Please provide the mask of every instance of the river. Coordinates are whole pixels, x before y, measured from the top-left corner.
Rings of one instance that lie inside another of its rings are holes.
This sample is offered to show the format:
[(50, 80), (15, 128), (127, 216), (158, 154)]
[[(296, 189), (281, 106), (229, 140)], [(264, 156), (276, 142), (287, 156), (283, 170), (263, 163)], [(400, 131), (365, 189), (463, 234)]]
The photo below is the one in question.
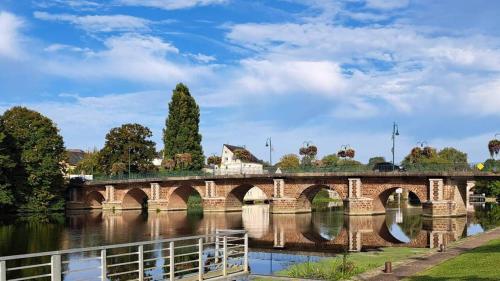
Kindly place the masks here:
[(125, 211), (117, 213), (107, 213), (99, 211), (89, 211), (71, 212), (64, 215), (45, 217), (40, 216), (20, 217), (0, 217), (0, 256), (93, 246), (194, 235), (214, 232), (217, 228), (243, 229), (247, 230), (250, 238), (250, 267), (253, 273), (270, 274), (298, 262), (313, 261), (345, 251), (364, 251), (387, 247), (436, 247), (440, 243), (449, 243), (464, 237), (482, 232), (500, 224), (500, 205), (477, 205), (474, 212), (470, 212), (467, 217), (436, 219), (427, 219), (422, 217), (420, 208), (405, 208), (388, 210), (387, 215), (352, 217), (343, 216), (342, 209), (333, 209), (305, 214), (282, 215), (270, 214), (268, 205), (244, 206), (243, 212), (223, 213), (190, 213), (181, 211), (175, 212), (143, 213), (139, 211)]

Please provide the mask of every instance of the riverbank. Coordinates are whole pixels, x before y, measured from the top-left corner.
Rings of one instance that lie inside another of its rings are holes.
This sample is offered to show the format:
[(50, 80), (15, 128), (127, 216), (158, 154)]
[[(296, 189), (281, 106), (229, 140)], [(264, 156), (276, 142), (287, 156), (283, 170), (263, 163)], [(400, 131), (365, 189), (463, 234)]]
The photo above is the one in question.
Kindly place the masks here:
[[(404, 279), (409, 280), (457, 280), (458, 277), (461, 280), (496, 280), (487, 278), (491, 275), (499, 278), (498, 271), (498, 264), (500, 264), (500, 227), (496, 228), (477, 235), (462, 239), (449, 245), (445, 252), (431, 251), (428, 255), (421, 257), (413, 257), (400, 263), (393, 267), (393, 273), (389, 274), (383, 273), (381, 268), (357, 276), (354, 280), (376, 281), (381, 280), (387, 281)], [(476, 274), (481, 271), (480, 278)], [(481, 278), (483, 273), (486, 278)], [(433, 279), (433, 277), (439, 277), (439, 279)]]

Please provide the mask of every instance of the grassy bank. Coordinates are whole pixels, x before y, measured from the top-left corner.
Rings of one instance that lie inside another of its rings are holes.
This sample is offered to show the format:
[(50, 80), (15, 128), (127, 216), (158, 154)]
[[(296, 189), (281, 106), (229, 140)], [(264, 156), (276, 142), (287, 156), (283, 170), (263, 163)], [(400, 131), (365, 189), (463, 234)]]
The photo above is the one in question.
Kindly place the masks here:
[(411, 281), (417, 281), (432, 280), (434, 281), (441, 280), (500, 280), (500, 271), (499, 267), (500, 263), (500, 239), (495, 239), (484, 245), (460, 255), (454, 258), (444, 262), (414, 276), (404, 280)]
[[(318, 262), (303, 263), (294, 265), (285, 270), (278, 272), (277, 275), (298, 278), (330, 280), (338, 280), (347, 279), (353, 276), (375, 268), (383, 266), (386, 261), (390, 261), (394, 262), (420, 254), (427, 253), (430, 249), (412, 248), (402, 248), (385, 248), (379, 251), (354, 253), (347, 255), (344, 261), (344, 255), (341, 254), (333, 258), (324, 259)], [(256, 279), (259, 280), (266, 280), (264, 279)]]

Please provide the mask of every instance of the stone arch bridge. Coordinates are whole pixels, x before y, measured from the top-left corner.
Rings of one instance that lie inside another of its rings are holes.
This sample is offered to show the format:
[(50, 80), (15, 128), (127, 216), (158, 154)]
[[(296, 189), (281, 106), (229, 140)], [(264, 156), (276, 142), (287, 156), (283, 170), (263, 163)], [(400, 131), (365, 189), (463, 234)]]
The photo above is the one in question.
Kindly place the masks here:
[(253, 187), (258, 187), (265, 193), (270, 203), (271, 213), (297, 213), (310, 212), (313, 197), (322, 189), (335, 191), (343, 199), (345, 215), (369, 215), (385, 213), (387, 198), (398, 188), (403, 188), (413, 193), (421, 200), (424, 216), (444, 217), (465, 215), (468, 209), (470, 191), (474, 187), (476, 179), (500, 179), (499, 175), (484, 173), (463, 172), (443, 173), (422, 173), (398, 172), (392, 173), (362, 172), (360, 173), (317, 173), (211, 176), (203, 177), (199, 176), (187, 177), (154, 178), (127, 180), (89, 181), (68, 190), (67, 209), (90, 209), (119, 210), (147, 208), (152, 211), (186, 210), (188, 197), (194, 193), (201, 194), (204, 212), (219, 211), (241, 211), (245, 194)]

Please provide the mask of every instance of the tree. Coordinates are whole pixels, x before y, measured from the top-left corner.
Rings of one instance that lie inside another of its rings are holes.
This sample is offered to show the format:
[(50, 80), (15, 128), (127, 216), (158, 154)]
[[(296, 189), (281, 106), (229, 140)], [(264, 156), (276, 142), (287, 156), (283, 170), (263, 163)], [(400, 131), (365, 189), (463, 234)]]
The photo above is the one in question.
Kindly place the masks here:
[(447, 147), (438, 152), (435, 148), (429, 147), (424, 147), (422, 150), (420, 147), (416, 147), (411, 150), (411, 152), (404, 158), (403, 163), (404, 165), (419, 164), (467, 164), (467, 154), (460, 151), (456, 149), (451, 147)]
[(294, 154), (289, 154), (282, 156), (279, 163), (278, 164), (279, 167), (285, 169), (289, 169), (298, 168), (300, 165), (300, 160), (298, 156)]
[(324, 166), (329, 167), (336, 166), (339, 160), (339, 157), (337, 155), (333, 154), (331, 154), (324, 156), (321, 160)]
[(176, 166), (183, 170), (187, 168), (192, 162), (192, 157), (190, 153), (179, 153), (181, 154), (176, 154), (175, 157)]
[(99, 152), (95, 147), (92, 151), (87, 151), (84, 155), (83, 159), (79, 162), (75, 168), (74, 172), (77, 174), (97, 174), (102, 173), (104, 172), (100, 165), (99, 164), (100, 157)]
[(152, 162), (156, 155), (155, 144), (151, 139), (152, 133), (150, 129), (139, 124), (125, 124), (121, 126), (111, 129), (106, 136), (105, 146), (99, 153), (99, 162), (101, 166), (107, 174), (115, 174), (128, 173), (128, 167), (130, 162), (130, 173), (146, 172), (156, 170)]
[(445, 160), (450, 163), (467, 163), (467, 154), (456, 149), (451, 147), (446, 147), (439, 151), (437, 156), (442, 159)]
[(216, 165), (216, 166), (221, 164), (222, 158), (216, 155), (213, 155), (207, 158), (207, 164), (210, 165)]
[(64, 185), (63, 174), (64, 168), (62, 164), (66, 157), (66, 153), (63, 141), (56, 126), (50, 119), (35, 111), (22, 107), (13, 107), (5, 112), (2, 117), (5, 134), (12, 139), (13, 145), (18, 152), (19, 158), (15, 170), (15, 174), (19, 176), (19, 181), (16, 187), (17, 198), (19, 202), (21, 211), (40, 211), (45, 212), (51, 210), (59, 210), (63, 208), (63, 197)]
[(373, 167), (377, 164), (386, 162), (386, 159), (384, 157), (380, 156), (375, 156), (377, 157), (373, 157), (369, 159), (368, 164), (369, 167)]
[(233, 153), (235, 158), (242, 161), (243, 162), (250, 162), (252, 158), (251, 155), (251, 154), (248, 150), (244, 149), (235, 149)]
[(8, 142), (2, 122), (0, 122), (0, 210), (12, 207), (14, 205), (15, 201), (12, 182), (12, 172), (16, 165), (11, 156), (11, 148)]
[(174, 159), (176, 154), (189, 153), (192, 157), (192, 162), (185, 168), (192, 170), (199, 170), (203, 168), (204, 164), (204, 156), (201, 144), (202, 137), (199, 133), (199, 127), (200, 115), (199, 108), (194, 99), (191, 95), (188, 88), (180, 82), (173, 91), (172, 98), (169, 104), (169, 114), (166, 120), (166, 126), (163, 131), (163, 135), (165, 158)]

